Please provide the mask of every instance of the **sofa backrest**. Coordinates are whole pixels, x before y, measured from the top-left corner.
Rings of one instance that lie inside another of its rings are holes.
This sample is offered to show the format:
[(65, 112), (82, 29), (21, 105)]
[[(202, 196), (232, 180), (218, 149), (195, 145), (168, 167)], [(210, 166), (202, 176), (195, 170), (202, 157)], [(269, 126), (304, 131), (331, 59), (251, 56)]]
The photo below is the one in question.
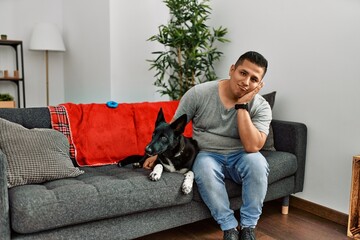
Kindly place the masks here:
[(22, 125), (25, 127), (30, 129), (35, 128), (51, 128), (51, 124), (50, 115), (49, 111), (47, 107), (39, 107), (37, 108), (0, 108), (0, 117), (5, 119)]

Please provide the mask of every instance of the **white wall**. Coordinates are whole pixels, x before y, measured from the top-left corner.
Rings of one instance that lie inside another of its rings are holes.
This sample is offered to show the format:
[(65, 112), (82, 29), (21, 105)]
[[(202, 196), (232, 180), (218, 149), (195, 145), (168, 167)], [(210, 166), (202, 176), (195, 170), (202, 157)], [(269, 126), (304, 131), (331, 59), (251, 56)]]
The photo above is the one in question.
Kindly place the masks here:
[(64, 38), (68, 45), (68, 50), (65, 56), (65, 100), (73, 102), (81, 103), (92, 102), (105, 102), (111, 100), (122, 102), (127, 102), (157, 100), (164, 99), (156, 93), (153, 83), (153, 73), (148, 70), (149, 66), (144, 59), (149, 59), (154, 45), (145, 40), (154, 33), (158, 25), (166, 21), (168, 14), (167, 8), (159, 1), (144, 1), (141, 8), (131, 0), (111, 0), (107, 1), (99, 0), (92, 1), (80, 0), (76, 1), (64, 0)]
[[(277, 95), (274, 111), (274, 118), (304, 122), (308, 127), (308, 150), (304, 192), (295, 196), (347, 213), (350, 190), (351, 164), (352, 156), (360, 152), (360, 128), (357, 121), (360, 117), (358, 90), (360, 86), (358, 67), (360, 60), (360, 34), (359, 30), (360, 14), (360, 2), (356, 0), (305, 0), (301, 1), (277, 0), (268, 1), (252, 0), (212, 0), (213, 13), (210, 22), (215, 27), (222, 25), (228, 28), (231, 43), (219, 46), (224, 53), (221, 63), (216, 65), (218, 76), (227, 77), (229, 66), (246, 50), (256, 50), (264, 54), (269, 60), (269, 70), (265, 79), (266, 85), (261, 93), (277, 90)], [(151, 101), (167, 98), (158, 95), (153, 84), (153, 73), (148, 71), (149, 64), (144, 60), (151, 58), (151, 51), (158, 50), (160, 46), (145, 40), (157, 32), (157, 26), (168, 19), (167, 11), (161, 0), (143, 1), (122, 0), (92, 1), (0, 0), (0, 33), (5, 32), (27, 43), (32, 28), (37, 20), (46, 20), (57, 23), (63, 30), (68, 51), (63, 53), (64, 67), (62, 63), (62, 55), (51, 56), (50, 62), (61, 60), (50, 69), (59, 76), (50, 76), (51, 80), (57, 77), (58, 88), (51, 90), (51, 96), (58, 96), (51, 104), (64, 101), (85, 102), (102, 102), (112, 99), (120, 102)], [(25, 56), (27, 87), (27, 102), (32, 105), (45, 105), (45, 91), (42, 54), (28, 51)], [(21, 22), (17, 16), (20, 11), (25, 20)]]
[(86, 0), (63, 0), (64, 6), (64, 38), (67, 43), (68, 50), (66, 52), (64, 61), (65, 67), (65, 100), (77, 103), (100, 102), (105, 102), (109, 100), (111, 92), (110, 65), (110, 38), (109, 1), (97, 0), (88, 1)]
[(167, 7), (160, 1), (141, 1), (141, 8), (138, 1), (128, 0), (110, 0), (111, 49), (111, 99), (120, 102), (132, 102), (162, 100), (167, 100), (169, 97), (162, 97), (157, 92), (157, 88), (153, 85), (154, 79), (154, 72), (148, 70), (150, 65), (146, 60), (153, 58), (151, 52), (161, 49), (161, 46), (146, 40), (151, 36), (157, 33), (157, 27), (161, 24), (166, 23), (169, 15)]
[[(24, 60), (26, 103), (27, 107), (38, 106), (46, 106), (45, 64), (45, 56), (43, 51), (32, 51), (28, 50), (29, 46), (29, 42), (32, 30), (35, 25), (40, 22), (50, 22), (62, 29), (62, 0), (56, 0), (48, 1), (46, 0), (0, 0), (0, 30), (1, 34), (8, 34), (8, 39), (15, 40), (23, 40)], [(50, 104), (57, 104), (64, 101), (64, 88), (63, 53), (59, 52), (49, 52), (49, 76)], [(0, 88), (0, 93), (8, 92), (17, 98), (16, 89), (13, 85), (1, 83)]]

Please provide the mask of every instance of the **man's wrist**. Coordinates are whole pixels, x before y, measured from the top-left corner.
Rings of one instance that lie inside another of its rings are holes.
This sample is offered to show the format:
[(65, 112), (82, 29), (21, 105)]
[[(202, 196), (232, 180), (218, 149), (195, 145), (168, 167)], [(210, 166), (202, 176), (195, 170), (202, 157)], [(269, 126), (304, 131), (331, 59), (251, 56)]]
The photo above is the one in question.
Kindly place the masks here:
[(242, 104), (235, 104), (235, 108), (236, 110), (243, 109), (247, 111), (248, 111), (248, 104), (246, 103)]

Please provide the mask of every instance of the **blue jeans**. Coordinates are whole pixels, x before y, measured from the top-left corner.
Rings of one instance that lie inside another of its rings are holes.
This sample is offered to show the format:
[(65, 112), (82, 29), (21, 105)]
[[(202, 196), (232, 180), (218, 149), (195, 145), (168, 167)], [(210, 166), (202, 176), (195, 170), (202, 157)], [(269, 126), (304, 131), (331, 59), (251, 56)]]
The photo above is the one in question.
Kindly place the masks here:
[(261, 153), (248, 153), (242, 150), (237, 152), (228, 154), (221, 154), (210, 152), (200, 151), (196, 158), (193, 168), (196, 183), (200, 194), (203, 200), (210, 210), (213, 217), (220, 226), (223, 231), (237, 227), (238, 223), (234, 215), (234, 211), (230, 209), (230, 204), (224, 181), (225, 177), (231, 179), (238, 184), (242, 185), (242, 205), (240, 211), (240, 223), (242, 227), (255, 227), (262, 212), (263, 202), (266, 194), (269, 170), (267, 161)]

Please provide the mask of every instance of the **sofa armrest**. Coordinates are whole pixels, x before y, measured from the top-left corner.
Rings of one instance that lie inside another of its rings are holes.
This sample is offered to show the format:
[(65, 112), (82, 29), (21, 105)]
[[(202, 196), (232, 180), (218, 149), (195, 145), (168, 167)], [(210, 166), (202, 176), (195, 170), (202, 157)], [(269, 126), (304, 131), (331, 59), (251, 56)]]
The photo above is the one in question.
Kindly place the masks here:
[(10, 227), (9, 208), (8, 191), (6, 173), (7, 166), (7, 162), (5, 154), (0, 150), (0, 227), (1, 239), (7, 240), (10, 239)]
[(305, 167), (306, 154), (307, 142), (307, 128), (305, 124), (297, 122), (284, 121), (278, 120), (273, 120), (272, 124), (274, 135), (274, 144), (277, 151), (281, 151), (293, 153), (297, 158), (297, 163), (298, 167), (297, 171), (295, 175), (295, 186), (294, 193), (303, 191)]

